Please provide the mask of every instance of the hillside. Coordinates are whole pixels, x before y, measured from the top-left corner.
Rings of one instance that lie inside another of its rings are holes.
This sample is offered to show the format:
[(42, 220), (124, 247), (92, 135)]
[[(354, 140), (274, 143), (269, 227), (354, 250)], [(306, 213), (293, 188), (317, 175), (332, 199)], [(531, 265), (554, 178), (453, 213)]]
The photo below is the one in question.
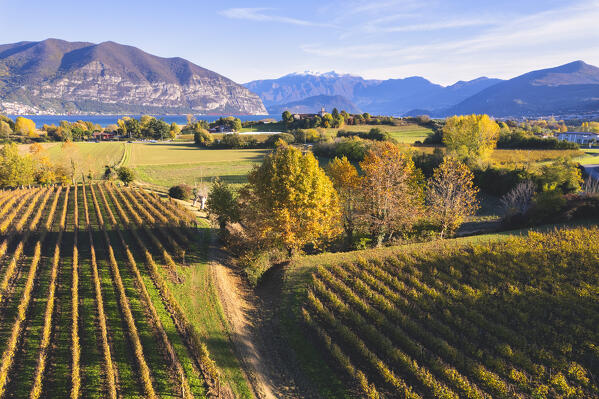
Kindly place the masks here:
[(163, 114), (176, 113), (217, 114), (221, 113), (238, 114), (265, 114), (266, 110), (258, 97), (243, 87), (224, 77), (181, 58), (162, 58), (144, 52), (134, 47), (108, 42), (98, 44), (49, 39), (39, 42), (24, 42), (0, 45), (0, 112), (7, 113), (146, 113)]
[[(336, 376), (347, 382), (346, 391), (353, 397), (464, 398), (579, 397), (597, 397), (599, 390), (593, 377), (597, 372), (597, 288), (599, 284), (597, 265), (599, 230), (579, 228), (512, 238), (501, 241), (469, 245), (448, 242), (415, 245), (393, 252), (388, 249), (364, 251), (337, 257), (337, 262), (316, 256), (314, 262), (298, 260), (288, 271), (289, 294), (297, 300), (289, 302), (296, 313), (297, 323), (309, 326), (308, 332), (298, 332), (298, 326), (291, 325), (288, 332), (313, 378), (325, 384)], [(313, 349), (302, 343), (302, 334), (305, 340), (315, 339), (320, 344)], [(318, 357), (323, 364), (316, 367)]]
[(498, 83), (499, 79), (480, 78), (467, 82), (460, 81), (453, 85), (445, 87), (433, 83), (421, 77), (409, 77), (404, 79), (368, 80), (358, 76), (338, 74), (334, 72), (320, 74), (308, 72), (290, 74), (277, 79), (252, 81), (244, 85), (258, 94), (271, 113), (276, 113), (290, 104), (320, 95), (331, 96), (341, 96), (361, 110), (373, 114), (400, 115), (415, 108), (434, 109), (451, 106), (486, 88)]
[(431, 114), (441, 116), (457, 114), (486, 113), (498, 117), (521, 116), (574, 115), (595, 112), (599, 109), (599, 68), (580, 61), (576, 61), (558, 67), (533, 71), (495, 85), (479, 92), (456, 105), (445, 110), (439, 110)]

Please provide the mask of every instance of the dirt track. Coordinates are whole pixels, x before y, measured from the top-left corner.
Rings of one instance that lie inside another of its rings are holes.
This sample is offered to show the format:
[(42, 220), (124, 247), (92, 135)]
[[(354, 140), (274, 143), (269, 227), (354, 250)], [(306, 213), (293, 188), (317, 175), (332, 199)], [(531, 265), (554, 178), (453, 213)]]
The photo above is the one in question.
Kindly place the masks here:
[(318, 398), (305, 381), (299, 386), (296, 382), (304, 380), (301, 376), (286, 342), (281, 339), (276, 319), (280, 295), (280, 281), (278, 277), (282, 275), (282, 269), (278, 272), (272, 273), (273, 278), (269, 278), (258, 290), (251, 290), (234, 268), (227, 265), (226, 254), (214, 248), (211, 251), (213, 280), (217, 287), (223, 309), (230, 325), (232, 342), (256, 397), (262, 399)]

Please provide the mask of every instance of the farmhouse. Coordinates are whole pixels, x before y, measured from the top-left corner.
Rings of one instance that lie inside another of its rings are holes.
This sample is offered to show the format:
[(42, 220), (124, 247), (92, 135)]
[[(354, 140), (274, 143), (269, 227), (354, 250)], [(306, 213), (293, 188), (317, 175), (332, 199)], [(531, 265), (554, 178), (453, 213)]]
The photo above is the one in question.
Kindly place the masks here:
[(325, 109), (323, 106), (318, 114), (303, 114), (297, 113), (293, 115), (294, 119), (297, 120), (309, 119), (313, 118), (317, 116), (324, 117), (324, 116), (326, 113)]
[(229, 133), (233, 132), (233, 128), (232, 130), (229, 126), (223, 125), (219, 125), (209, 129), (209, 132), (212, 133)]
[(116, 133), (112, 132), (94, 132), (92, 136), (94, 140), (105, 141), (114, 139), (116, 137)]
[(576, 143), (581, 144), (587, 144), (599, 142), (599, 134), (591, 132), (564, 132), (562, 133), (558, 133), (558, 139)]

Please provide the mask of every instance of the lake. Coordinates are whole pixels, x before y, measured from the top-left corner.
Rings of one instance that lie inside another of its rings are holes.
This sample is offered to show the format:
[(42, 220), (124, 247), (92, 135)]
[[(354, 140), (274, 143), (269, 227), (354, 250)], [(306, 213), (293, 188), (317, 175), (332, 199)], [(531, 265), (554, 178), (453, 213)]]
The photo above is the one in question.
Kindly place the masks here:
[[(57, 125), (62, 121), (74, 122), (79, 120), (90, 121), (103, 127), (105, 127), (111, 124), (116, 124), (117, 120), (125, 116), (129, 116), (139, 119), (141, 115), (6, 115), (13, 120), (18, 116), (22, 116), (34, 121), (39, 129), (45, 124), (50, 125)], [(188, 122), (186, 115), (151, 115), (157, 118), (161, 119), (170, 124), (174, 122), (178, 124), (184, 125)], [(232, 115), (238, 118), (242, 121), (256, 121), (269, 118), (279, 120), (282, 115)], [(212, 122), (220, 118), (221, 115), (194, 115), (196, 119)], [(222, 115), (223, 117), (231, 115)]]

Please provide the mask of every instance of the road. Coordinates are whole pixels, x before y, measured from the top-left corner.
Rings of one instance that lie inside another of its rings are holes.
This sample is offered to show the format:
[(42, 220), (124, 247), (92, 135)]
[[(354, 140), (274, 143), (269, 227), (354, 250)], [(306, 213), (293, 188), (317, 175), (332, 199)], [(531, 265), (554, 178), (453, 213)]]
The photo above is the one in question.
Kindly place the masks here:
[(593, 164), (589, 165), (585, 165), (583, 166), (586, 172), (587, 173), (588, 173), (590, 177), (596, 180), (599, 180), (599, 164)]

